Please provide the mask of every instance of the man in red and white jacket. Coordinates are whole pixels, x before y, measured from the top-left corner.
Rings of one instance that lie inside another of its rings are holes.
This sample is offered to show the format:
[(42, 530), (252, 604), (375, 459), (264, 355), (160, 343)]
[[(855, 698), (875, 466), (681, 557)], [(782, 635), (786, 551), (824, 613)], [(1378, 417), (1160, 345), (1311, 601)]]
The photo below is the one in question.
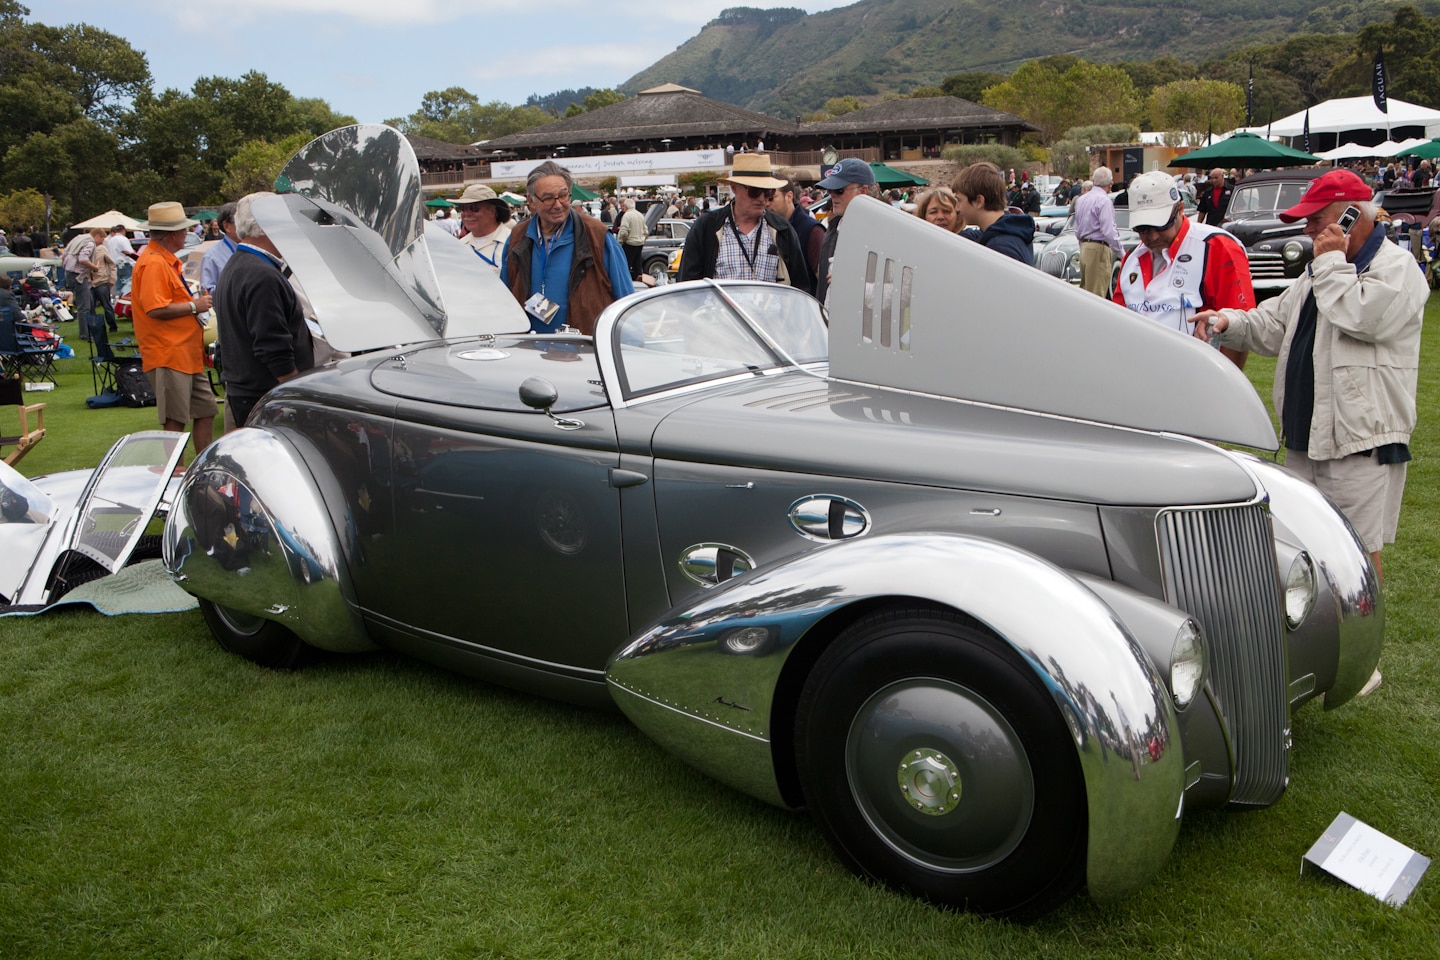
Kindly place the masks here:
[[(1171, 175), (1158, 171), (1138, 175), (1129, 186), (1130, 227), (1139, 234), (1142, 242), (1122, 262), (1113, 301), (1185, 336), (1193, 332), (1194, 315), (1201, 310), (1252, 309), (1256, 302), (1245, 251), (1236, 239), (1221, 229), (1187, 220), (1179, 191)], [(1222, 346), (1221, 352), (1243, 369), (1247, 354)]]

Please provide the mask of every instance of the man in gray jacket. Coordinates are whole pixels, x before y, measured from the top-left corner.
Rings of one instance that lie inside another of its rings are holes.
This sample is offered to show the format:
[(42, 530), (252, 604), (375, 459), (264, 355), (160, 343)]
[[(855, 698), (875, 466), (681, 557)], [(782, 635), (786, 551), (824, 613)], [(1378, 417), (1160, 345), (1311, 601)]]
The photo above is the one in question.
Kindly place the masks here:
[(1382, 544), (1394, 542), (1416, 414), (1416, 394), (1422, 318), (1430, 289), (1411, 256), (1389, 240), (1377, 225), (1369, 187), (1355, 173), (1338, 168), (1315, 180), (1300, 202), (1279, 216), (1286, 221), (1306, 220), (1305, 233), (1313, 239), (1314, 258), (1306, 273), (1281, 295), (1250, 310), (1205, 311), (1195, 316), (1197, 338), (1217, 335), (1222, 345), (1278, 357), (1273, 400), (1281, 419), (1287, 469), (1309, 480), (1336, 503), (1362, 538), (1379, 575)]

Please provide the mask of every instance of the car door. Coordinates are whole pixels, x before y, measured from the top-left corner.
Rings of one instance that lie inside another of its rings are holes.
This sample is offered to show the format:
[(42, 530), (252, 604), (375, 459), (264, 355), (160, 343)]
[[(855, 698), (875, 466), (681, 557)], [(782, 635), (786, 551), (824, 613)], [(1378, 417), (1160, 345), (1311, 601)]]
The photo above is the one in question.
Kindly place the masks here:
[[(431, 644), (562, 674), (597, 677), (609, 654), (628, 634), (619, 516), (619, 491), (611, 476), (618, 463), (613, 414), (605, 400), (589, 342), (521, 338), (476, 349), (474, 343), (439, 347), (408, 357), (402, 370), (377, 370), (376, 386), (405, 395), (398, 406), (394, 434), (394, 541), (380, 548), (389, 575), (372, 615)], [(542, 373), (556, 387), (555, 419), (518, 401), (518, 385)]]

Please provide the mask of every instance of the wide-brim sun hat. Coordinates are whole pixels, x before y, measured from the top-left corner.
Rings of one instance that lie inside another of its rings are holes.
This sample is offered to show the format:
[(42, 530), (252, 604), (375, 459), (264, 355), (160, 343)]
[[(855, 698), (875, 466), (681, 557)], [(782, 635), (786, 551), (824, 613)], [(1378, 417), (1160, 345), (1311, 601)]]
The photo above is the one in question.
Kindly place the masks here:
[(476, 204), (489, 201), (504, 205), (505, 201), (498, 196), (490, 186), (482, 184), (473, 184), (466, 187), (460, 196), (450, 199), (451, 204), (457, 206)]
[(735, 155), (730, 173), (723, 179), (733, 185), (754, 187), (764, 189), (778, 189), (786, 185), (787, 181), (774, 177), (771, 163), (768, 155), (747, 153)]
[(147, 212), (147, 222), (142, 227), (148, 231), (174, 231), (194, 228), (200, 222), (186, 217), (183, 205), (174, 201), (151, 204)]

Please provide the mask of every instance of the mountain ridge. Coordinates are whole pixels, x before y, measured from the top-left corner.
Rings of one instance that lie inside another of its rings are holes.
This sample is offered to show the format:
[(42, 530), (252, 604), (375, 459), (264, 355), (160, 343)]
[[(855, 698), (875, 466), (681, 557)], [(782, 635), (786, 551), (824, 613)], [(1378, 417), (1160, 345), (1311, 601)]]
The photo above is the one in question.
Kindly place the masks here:
[(728, 8), (679, 47), (620, 85), (627, 95), (667, 81), (700, 90), (706, 96), (777, 116), (798, 116), (837, 96), (874, 97), (939, 84), (947, 75), (969, 71), (1008, 72), (1027, 59), (1069, 53), (1098, 62), (1149, 60), (1164, 54), (1195, 62), (1301, 33), (1347, 33), (1373, 22), (1388, 20), (1400, 6), (1417, 5), (1411, 0), (1273, 0), (1262, 8), (1251, 0), (1212, 0), (1203, 7), (1183, 6), (1171, 0), (1013, 0), (1001, 6), (981, 0), (862, 0), (849, 6), (810, 14), (796, 8)]

